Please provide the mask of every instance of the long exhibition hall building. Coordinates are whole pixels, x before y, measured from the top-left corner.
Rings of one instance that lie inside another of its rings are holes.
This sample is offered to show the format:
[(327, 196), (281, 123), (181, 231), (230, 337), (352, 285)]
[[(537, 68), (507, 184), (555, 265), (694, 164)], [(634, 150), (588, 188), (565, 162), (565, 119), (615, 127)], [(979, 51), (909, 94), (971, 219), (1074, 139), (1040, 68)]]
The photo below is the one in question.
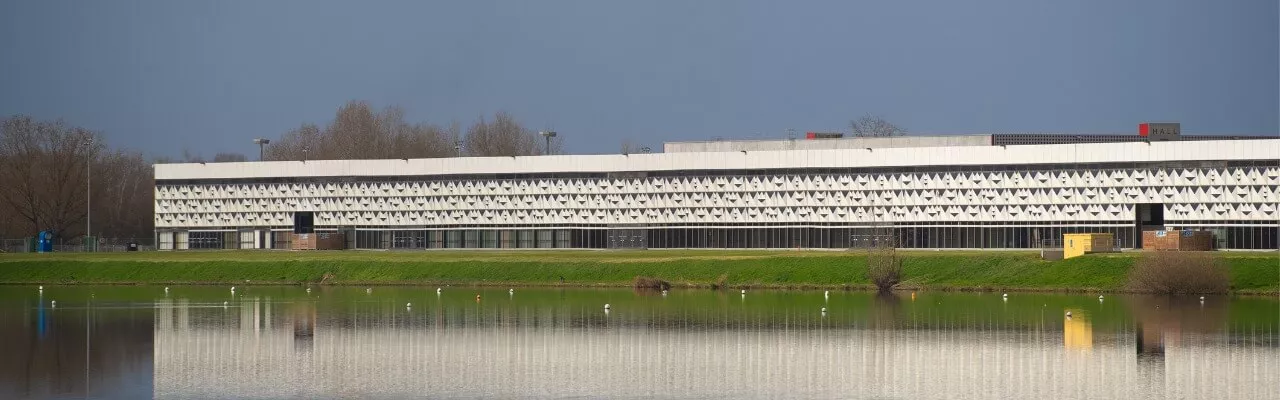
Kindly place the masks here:
[(1163, 140), (1126, 136), (1022, 135), (960, 136), (666, 143), (664, 153), (372, 160), (317, 160), (155, 165), (155, 235), (159, 249), (302, 248), (410, 249), (467, 248), (851, 248), (890, 227), (899, 248), (1038, 248), (1075, 232), (1113, 233), (1120, 248), (1141, 248), (1142, 231), (1211, 230), (1221, 249), (1276, 249), (1280, 198), (1280, 138), (1186, 136)]

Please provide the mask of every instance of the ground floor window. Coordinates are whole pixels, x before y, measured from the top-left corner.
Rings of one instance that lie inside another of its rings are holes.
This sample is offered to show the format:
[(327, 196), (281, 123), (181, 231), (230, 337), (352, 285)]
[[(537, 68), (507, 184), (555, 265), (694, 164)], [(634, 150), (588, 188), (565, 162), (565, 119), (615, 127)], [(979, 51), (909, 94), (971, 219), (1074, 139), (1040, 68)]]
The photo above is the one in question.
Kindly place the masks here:
[[(740, 248), (746, 249), (815, 248), (842, 249), (861, 247), (870, 238), (881, 235), (877, 228), (855, 226), (797, 227), (639, 227), (630, 226), (605, 229), (587, 227), (547, 229), (532, 227), (489, 229), (476, 227), (444, 230), (362, 230), (356, 232), (355, 247), (363, 249), (511, 248), (574, 248), (597, 249), (648, 248)], [(993, 225), (985, 226), (889, 226), (896, 247), (928, 249), (1034, 249), (1046, 247), (1061, 247), (1063, 234), (1080, 233), (1111, 233), (1118, 248), (1134, 248), (1141, 232), (1133, 226), (1113, 225), (1109, 226), (1064, 224), (1040, 226)], [(1204, 229), (1215, 231), (1221, 249), (1276, 249), (1279, 232), (1272, 227), (1197, 227), (1185, 229)], [(203, 248), (217, 244), (199, 244), (203, 237), (193, 232), (191, 238), (192, 248)]]

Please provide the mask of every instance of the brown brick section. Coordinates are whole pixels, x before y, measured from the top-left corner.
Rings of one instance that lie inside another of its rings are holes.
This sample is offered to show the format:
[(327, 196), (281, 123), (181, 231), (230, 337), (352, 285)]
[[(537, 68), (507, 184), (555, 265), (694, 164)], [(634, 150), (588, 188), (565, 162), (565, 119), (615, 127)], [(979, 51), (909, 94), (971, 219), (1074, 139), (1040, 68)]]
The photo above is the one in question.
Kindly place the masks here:
[(1180, 231), (1170, 230), (1165, 232), (1164, 237), (1158, 236), (1158, 231), (1143, 231), (1143, 249), (1150, 250), (1193, 251), (1210, 251), (1214, 249), (1214, 237), (1212, 232), (1208, 231)]
[(301, 234), (284, 233), (292, 236), (292, 250), (339, 250), (345, 248), (345, 235), (341, 233), (321, 232), (323, 233)]

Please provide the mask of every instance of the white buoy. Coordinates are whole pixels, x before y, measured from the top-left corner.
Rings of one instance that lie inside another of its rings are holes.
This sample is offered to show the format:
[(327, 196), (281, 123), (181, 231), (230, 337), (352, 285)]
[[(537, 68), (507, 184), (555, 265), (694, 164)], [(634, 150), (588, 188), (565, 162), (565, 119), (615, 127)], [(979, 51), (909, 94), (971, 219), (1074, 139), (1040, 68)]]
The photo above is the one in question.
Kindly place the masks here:
[(406, 303), (406, 308), (411, 307), (411, 303)]
[(609, 310), (610, 308), (610, 304), (606, 303), (605, 305), (604, 303), (604, 308), (605, 310)]
[(1006, 293), (1002, 294), (1003, 299), (1004, 298), (1007, 298), (1008, 297), (1007, 293)]
[(1199, 299), (1200, 301), (1204, 301), (1205, 299), (1205, 297), (1204, 296), (1200, 296)]
[(509, 289), (509, 294), (513, 294), (514, 293), (514, 289), (512, 288), (513, 289)]
[(306, 288), (306, 292), (309, 293), (311, 292), (311, 288), (307, 287), (309, 288)]
[(223, 305), (225, 308), (228, 304), (228, 302), (226, 301), (225, 302), (224, 300)]
[(56, 307), (56, 300), (52, 300), (54, 301), (51, 301), (51, 305), (52, 307)]
[(230, 289), (230, 291), (234, 292), (236, 289), (233, 285)]
[(745, 289), (742, 289), (740, 293), (745, 295), (746, 291)]
[(1098, 298), (1099, 300), (1103, 300), (1104, 298), (1104, 296), (1103, 295), (1099, 295)]
[(39, 285), (38, 290), (42, 291), (43, 290), (43, 286), (40, 286)]
[(166, 293), (169, 292), (169, 287), (165, 287), (164, 290)]
[(436, 293), (439, 294), (443, 291), (442, 290), (441, 288), (437, 288), (437, 289)]
[(1067, 311), (1066, 314), (1067, 317), (1071, 317), (1072, 316), (1072, 312), (1071, 311)]
[(829, 291), (824, 291), (824, 297), (829, 297)]
[(826, 313), (827, 312), (827, 308), (826, 307), (822, 307), (821, 310), (822, 313)]
[(371, 288), (367, 288), (366, 291), (367, 294), (372, 292), (372, 289)]

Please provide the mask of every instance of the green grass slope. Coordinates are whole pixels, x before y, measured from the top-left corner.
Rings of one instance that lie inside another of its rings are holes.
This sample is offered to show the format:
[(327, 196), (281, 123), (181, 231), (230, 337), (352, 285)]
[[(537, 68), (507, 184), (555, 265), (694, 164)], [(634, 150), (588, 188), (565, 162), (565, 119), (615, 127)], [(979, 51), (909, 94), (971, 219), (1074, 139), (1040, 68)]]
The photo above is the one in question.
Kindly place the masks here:
[[(513, 285), (528, 286), (628, 286), (636, 276), (658, 277), (679, 286), (706, 287), (719, 282), (732, 287), (810, 288), (869, 288), (864, 257), (859, 252), (789, 251), (650, 250), (646, 251), (437, 251), (397, 252), (353, 251), (317, 252), (241, 251), (112, 253), (84, 254), (0, 254), (0, 283), (171, 284), (278, 284), (283, 283)], [(904, 262), (904, 288), (978, 290), (1120, 291), (1137, 254), (1131, 253), (1093, 255), (1056, 262), (1041, 261), (1035, 252), (981, 251), (902, 251)], [(1243, 293), (1280, 293), (1280, 256), (1275, 253), (1221, 253), (1231, 270), (1233, 291)]]

